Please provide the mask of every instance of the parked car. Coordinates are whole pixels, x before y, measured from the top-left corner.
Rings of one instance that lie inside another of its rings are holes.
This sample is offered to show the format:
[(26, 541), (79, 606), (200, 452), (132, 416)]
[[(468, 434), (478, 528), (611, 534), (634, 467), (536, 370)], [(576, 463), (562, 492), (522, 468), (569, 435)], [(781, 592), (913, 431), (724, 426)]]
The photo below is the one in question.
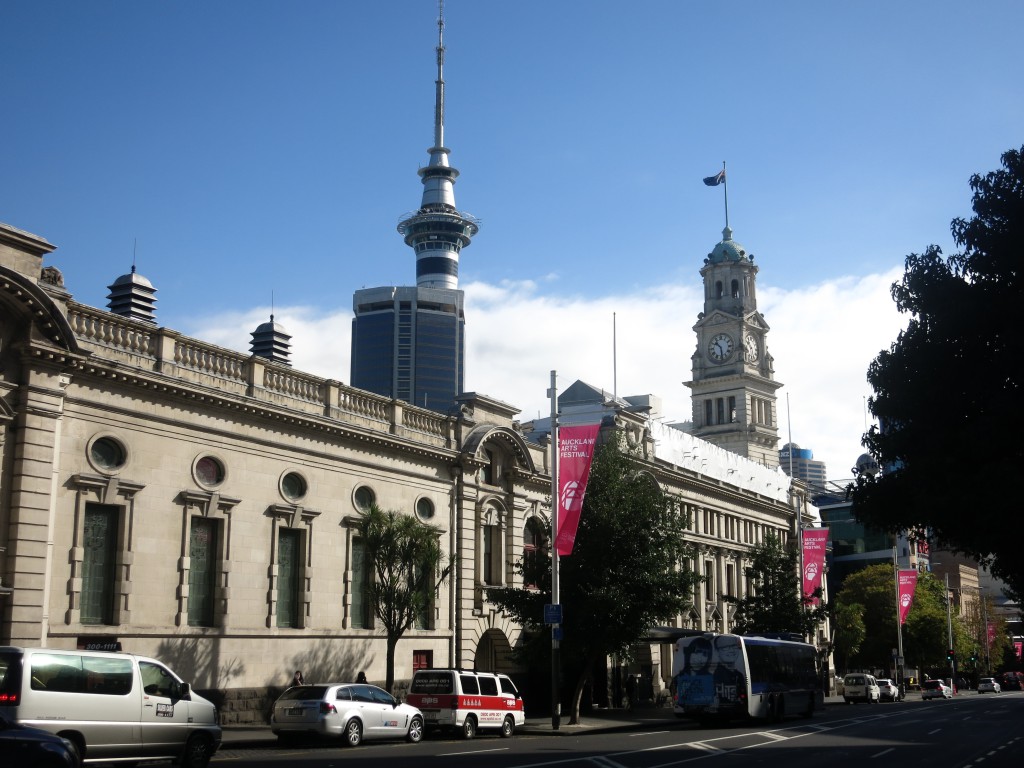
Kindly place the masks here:
[(876, 680), (872, 675), (864, 673), (852, 673), (846, 675), (843, 680), (843, 697), (847, 703), (855, 703), (859, 701), (870, 703), (879, 703), (881, 698), (881, 692)]
[(881, 698), (889, 701), (896, 702), (902, 699), (899, 688), (891, 679), (882, 678), (877, 680)]
[(422, 709), (429, 730), (456, 730), (466, 739), (474, 738), (479, 730), (497, 730), (503, 738), (512, 736), (516, 727), (525, 724), (525, 706), (521, 695), (511, 679), (506, 674), (460, 669), (425, 669), (415, 671), (410, 688), (408, 702)]
[(342, 737), (348, 746), (357, 747), (363, 740), (384, 739), (405, 739), (414, 743), (421, 741), (424, 731), (424, 717), (418, 708), (402, 703), (384, 690), (372, 685), (361, 684), (330, 683), (289, 687), (274, 703), (270, 729), (281, 741), (303, 735), (312, 736)]
[(0, 750), (5, 768), (80, 768), (81, 762), (78, 750), (71, 741), (44, 730), (23, 725), (0, 716)]
[(977, 690), (979, 694), (987, 692), (997, 693), (1001, 693), (1001, 685), (993, 678), (988, 677), (984, 678), (981, 678), (978, 685)]
[(927, 700), (936, 698), (951, 699), (953, 694), (952, 690), (943, 680), (928, 680), (923, 682), (922, 687), (922, 700)]

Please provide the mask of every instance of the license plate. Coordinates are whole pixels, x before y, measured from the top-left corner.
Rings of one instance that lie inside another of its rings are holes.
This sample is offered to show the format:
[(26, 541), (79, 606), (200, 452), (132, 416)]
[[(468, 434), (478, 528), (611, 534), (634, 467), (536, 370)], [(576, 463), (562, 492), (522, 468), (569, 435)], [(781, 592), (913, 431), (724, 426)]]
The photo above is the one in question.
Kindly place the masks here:
[(302, 716), (304, 712), (303, 708), (290, 708), (286, 710), (286, 715), (295, 717)]

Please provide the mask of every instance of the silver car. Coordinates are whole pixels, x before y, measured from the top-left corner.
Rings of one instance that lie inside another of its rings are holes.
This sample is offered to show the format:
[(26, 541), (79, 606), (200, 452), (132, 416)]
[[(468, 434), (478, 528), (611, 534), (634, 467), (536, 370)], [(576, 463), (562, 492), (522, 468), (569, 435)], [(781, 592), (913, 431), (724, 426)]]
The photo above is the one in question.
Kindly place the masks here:
[(1001, 693), (1001, 686), (994, 678), (988, 677), (980, 679), (977, 689), (978, 694), (988, 692), (997, 693)]
[(275, 701), (271, 721), (271, 731), (283, 741), (303, 735), (342, 737), (348, 746), (357, 746), (365, 739), (405, 739), (416, 744), (423, 738), (423, 716), (419, 709), (401, 702), (382, 689), (368, 684), (330, 683), (290, 687)]

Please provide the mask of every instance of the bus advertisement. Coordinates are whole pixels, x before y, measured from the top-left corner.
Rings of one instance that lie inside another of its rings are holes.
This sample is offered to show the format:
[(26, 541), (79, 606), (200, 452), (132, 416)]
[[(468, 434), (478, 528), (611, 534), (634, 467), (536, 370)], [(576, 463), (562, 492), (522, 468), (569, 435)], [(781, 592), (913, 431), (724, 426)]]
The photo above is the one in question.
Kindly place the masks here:
[(824, 706), (824, 696), (818, 672), (816, 647), (807, 643), (776, 637), (706, 633), (681, 638), (676, 642), (673, 663), (674, 711), (677, 716), (706, 721), (716, 719), (759, 718), (776, 721), (793, 714), (809, 717)]

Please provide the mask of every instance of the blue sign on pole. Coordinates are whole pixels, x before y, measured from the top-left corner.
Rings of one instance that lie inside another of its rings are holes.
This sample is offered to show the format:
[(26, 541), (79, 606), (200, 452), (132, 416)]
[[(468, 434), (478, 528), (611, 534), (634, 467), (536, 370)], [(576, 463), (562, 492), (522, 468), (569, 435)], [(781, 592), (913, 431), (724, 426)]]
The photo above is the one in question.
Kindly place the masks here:
[(544, 609), (544, 624), (549, 625), (562, 623), (562, 606), (559, 604), (545, 604)]

